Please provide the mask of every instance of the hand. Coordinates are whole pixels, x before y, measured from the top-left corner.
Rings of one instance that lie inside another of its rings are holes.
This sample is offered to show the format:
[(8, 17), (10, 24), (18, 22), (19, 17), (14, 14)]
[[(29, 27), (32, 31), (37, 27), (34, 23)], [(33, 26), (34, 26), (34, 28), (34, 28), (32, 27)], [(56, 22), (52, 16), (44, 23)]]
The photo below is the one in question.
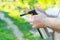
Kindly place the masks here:
[(35, 15), (31, 17), (31, 19), (30, 24), (35, 28), (42, 28), (46, 27), (45, 22), (45, 17), (42, 17), (38, 15)]

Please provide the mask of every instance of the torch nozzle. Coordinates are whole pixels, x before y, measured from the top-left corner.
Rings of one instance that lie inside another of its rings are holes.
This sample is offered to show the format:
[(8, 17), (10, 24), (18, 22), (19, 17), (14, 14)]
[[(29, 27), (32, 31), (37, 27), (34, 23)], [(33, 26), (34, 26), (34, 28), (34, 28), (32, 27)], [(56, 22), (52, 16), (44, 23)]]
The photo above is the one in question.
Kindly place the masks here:
[(37, 15), (36, 11), (34, 10), (36, 9), (32, 10), (26, 13), (19, 15), (22, 16), (29, 14)]
[(23, 14), (19, 15), (22, 16), (29, 14), (27, 13), (25, 13)]

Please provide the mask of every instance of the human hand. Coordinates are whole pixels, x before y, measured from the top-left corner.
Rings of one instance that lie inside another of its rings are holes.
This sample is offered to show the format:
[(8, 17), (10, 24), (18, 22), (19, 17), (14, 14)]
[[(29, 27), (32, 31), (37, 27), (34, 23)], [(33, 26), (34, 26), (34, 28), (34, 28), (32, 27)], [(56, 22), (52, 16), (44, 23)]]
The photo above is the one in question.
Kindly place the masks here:
[(38, 15), (35, 15), (31, 17), (30, 24), (35, 28), (43, 28), (47, 26), (44, 24), (46, 24), (46, 20), (45, 17), (42, 17)]

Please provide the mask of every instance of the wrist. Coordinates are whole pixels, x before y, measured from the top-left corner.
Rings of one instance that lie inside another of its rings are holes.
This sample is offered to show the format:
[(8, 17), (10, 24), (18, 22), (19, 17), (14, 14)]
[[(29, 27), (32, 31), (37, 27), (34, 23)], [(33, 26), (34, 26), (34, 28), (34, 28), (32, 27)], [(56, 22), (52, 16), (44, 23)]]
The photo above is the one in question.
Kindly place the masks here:
[(50, 24), (52, 24), (50, 19), (48, 18), (46, 18), (44, 24), (45, 22), (45, 27), (49, 27), (53, 25)]
[(55, 19), (50, 18), (46, 18), (45, 23), (46, 27), (53, 28), (54, 26), (55, 25), (53, 20)]

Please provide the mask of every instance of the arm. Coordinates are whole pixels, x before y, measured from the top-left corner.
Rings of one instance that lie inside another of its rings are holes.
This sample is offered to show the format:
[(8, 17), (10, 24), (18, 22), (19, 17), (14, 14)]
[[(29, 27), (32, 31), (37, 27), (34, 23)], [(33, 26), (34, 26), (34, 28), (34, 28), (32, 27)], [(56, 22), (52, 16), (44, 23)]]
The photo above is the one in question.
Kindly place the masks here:
[(50, 28), (51, 28), (56, 31), (59, 32), (60, 32), (60, 18), (47, 18), (46, 21), (45, 25), (49, 27)]
[[(54, 29), (56, 31), (60, 32), (60, 16), (59, 18), (60, 14), (60, 9), (58, 8), (49, 8), (51, 9), (47, 9), (45, 12), (47, 13), (45, 13), (47, 17), (48, 17), (46, 21), (49, 21), (46, 23), (48, 27)], [(49, 19), (49, 17), (50, 17), (50, 18)]]
[(32, 17), (30, 23), (31, 21), (32, 26), (36, 28), (41, 28), (48, 27), (58, 32), (60, 32), (60, 18), (56, 17), (56, 18), (45, 17), (41, 17), (41, 16), (36, 15)]

